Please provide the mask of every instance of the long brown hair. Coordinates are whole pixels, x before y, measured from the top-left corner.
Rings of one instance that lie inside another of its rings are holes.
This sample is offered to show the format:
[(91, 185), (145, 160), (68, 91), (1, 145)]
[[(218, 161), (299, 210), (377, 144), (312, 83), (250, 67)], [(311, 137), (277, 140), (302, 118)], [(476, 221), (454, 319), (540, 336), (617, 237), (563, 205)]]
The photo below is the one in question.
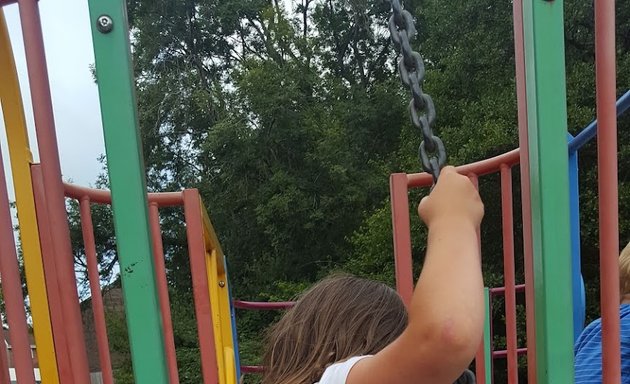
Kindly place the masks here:
[(319, 380), (327, 366), (354, 356), (375, 354), (392, 342), (402, 333), (407, 324), (407, 313), (402, 301), (396, 292), (385, 284), (346, 275), (336, 275), (323, 280), (304, 293), (293, 308), (288, 311), (271, 329), (267, 341), (267, 346), (264, 356), (264, 368), (263, 384), (313, 384)]

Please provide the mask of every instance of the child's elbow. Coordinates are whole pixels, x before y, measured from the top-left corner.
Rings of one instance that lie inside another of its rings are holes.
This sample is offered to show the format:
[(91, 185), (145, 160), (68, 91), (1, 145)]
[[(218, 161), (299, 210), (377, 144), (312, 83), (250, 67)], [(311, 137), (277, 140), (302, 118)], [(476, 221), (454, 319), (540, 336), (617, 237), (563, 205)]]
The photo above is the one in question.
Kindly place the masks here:
[(480, 345), (483, 331), (483, 325), (476, 324), (468, 319), (461, 319), (448, 317), (435, 322), (429, 326), (425, 328), (421, 340), (426, 340), (429, 346), (429, 349), (439, 353), (440, 356), (449, 356), (448, 360), (455, 366), (467, 367), (475, 356), (475, 354)]

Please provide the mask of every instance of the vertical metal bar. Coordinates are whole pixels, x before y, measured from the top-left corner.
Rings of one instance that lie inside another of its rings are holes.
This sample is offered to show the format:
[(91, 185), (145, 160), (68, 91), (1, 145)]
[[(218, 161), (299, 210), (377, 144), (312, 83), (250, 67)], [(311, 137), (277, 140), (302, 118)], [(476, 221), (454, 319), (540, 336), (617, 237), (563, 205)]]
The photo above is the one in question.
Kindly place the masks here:
[(56, 259), (59, 282), (64, 292), (61, 296), (61, 303), (67, 329), (73, 329), (66, 336), (69, 348), (68, 352), (75, 381), (84, 383), (89, 381), (89, 370), (77, 289), (74, 272), (74, 268), (63, 188), (49, 82), (39, 10), (36, 0), (18, 0), (23, 34), (35, 124), (37, 133), (39, 153), (42, 166), (43, 180), (48, 206), (52, 246)]
[(0, 384), (12, 384), (10, 378), (9, 369), (9, 365), (7, 353), (7, 342), (5, 336), (4, 329), (0, 338)]
[(526, 312), (527, 356), (528, 384), (537, 384), (537, 378), (535, 312), (534, 300), (533, 253), (531, 221), (531, 206), (529, 160), (528, 128), (527, 93), (526, 86), (523, 8), (523, 0), (513, 0), (513, 26), (515, 53), (516, 92), (517, 96), (520, 155), (521, 205), (522, 215), (522, 226), (526, 303)]
[(579, 190), (578, 159), (578, 155), (577, 151), (569, 151), (569, 172), (570, 206), (571, 232), (572, 280), (573, 306), (574, 342), (576, 342), (584, 327), (585, 317), (585, 297), (584, 286), (581, 271), (580, 232)]
[(406, 305), (410, 304), (413, 293), (414, 284), (413, 273), (413, 267), (411, 247), (410, 221), (408, 191), (407, 175), (402, 173), (399, 173), (390, 175), (390, 189), (392, 216), (394, 252), (395, 264), (396, 282), (397, 290)]
[(507, 359), (507, 376), (509, 384), (518, 383), (517, 329), (516, 318), (516, 300), (514, 246), (513, 215), (512, 173), (509, 166), (502, 164), (500, 170), (501, 179), (503, 246), (504, 266), (505, 304), (506, 327)]
[(184, 198), (184, 208), (193, 287), (194, 300), (201, 356), (203, 384), (217, 384), (221, 381), (218, 376), (219, 368), (217, 362), (217, 356), (215, 348), (215, 335), (213, 323), (213, 315), (210, 302), (210, 294), (206, 269), (206, 251), (201, 210), (201, 203), (198, 193), (194, 190), (187, 190), (183, 191)]
[(486, 384), (492, 384), (493, 373), (492, 370), (493, 361), (492, 352), (492, 316), (491, 297), (489, 289), (487, 286), (484, 290), (485, 304), (485, 318), (483, 342), (484, 346), (484, 357), (485, 365), (483, 371), (476, 374), (484, 378)]
[(615, 35), (615, 1), (595, 0), (595, 25), (596, 89), (598, 132), (599, 217), (600, 227), (599, 235), (602, 327), (602, 342), (603, 382), (612, 384), (619, 383), (621, 379), (620, 354), (619, 282), (618, 255), (619, 249), (618, 218), (617, 128), (615, 103), (616, 93), (616, 58)]
[(532, 237), (533, 241), (536, 323), (537, 373), (539, 383), (570, 383), (574, 381), (573, 362), (573, 323), (566, 323), (566, 312), (572, 313), (572, 302), (565, 299), (571, 296), (571, 271), (567, 141), (566, 137), (567, 127), (564, 39), (563, 1), (528, 0), (524, 2), (524, 31), (526, 55), (526, 66), (530, 184), (532, 211)]
[(54, 252), (52, 248), (52, 235), (50, 229), (50, 225), (46, 197), (43, 182), (42, 170), (40, 164), (35, 164), (31, 166), (31, 173), (39, 233), (44, 270), (46, 278), (46, 285), (50, 308), (50, 312), (59, 377), (60, 382), (64, 384), (76, 384), (73, 376), (68, 344), (66, 334), (66, 326), (63, 309), (61, 303), (61, 293)]
[(22, 288), (17, 256), (12, 223), (2, 156), (0, 151), (0, 273), (2, 280), (2, 292), (6, 308), (13, 359), (19, 383), (35, 383), (29, 338), (22, 292)]
[(100, 366), (104, 384), (112, 384), (114, 383), (106, 324), (105, 313), (100, 283), (100, 276), (98, 266), (93, 227), (90, 203), (90, 199), (86, 196), (80, 200), (80, 213), (82, 232), (87, 263), (87, 268), (91, 294), (92, 308), (95, 327)]
[(139, 383), (166, 384), (169, 378), (156, 280), (148, 212), (147, 192), (138, 123), (134, 81), (132, 68), (125, 0), (89, 0), (89, 6), (102, 117), (109, 175), (112, 193), (112, 202), (126, 313), (135, 381)]
[(0, 8), (0, 85), (0, 102), (5, 123), (18, 216), (21, 245), (23, 253), (25, 272), (31, 310), (40, 369), (42, 378), (49, 384), (58, 384), (59, 380), (54, 345), (40, 244), (38, 236), (38, 230), (30, 171), (32, 156), (29, 146), (26, 125), (18, 76), (3, 10)]
[(149, 216), (153, 245), (155, 270), (157, 287), (164, 332), (164, 340), (166, 351), (166, 355), (168, 366), (169, 380), (169, 384), (178, 384), (179, 380), (173, 329), (169, 297), (162, 238), (160, 223), (158, 204), (152, 202), (149, 206)]
[[(478, 384), (490, 384), (485, 382), (487, 374), (486, 369), (488, 363), (486, 360), (486, 350), (482, 342), (477, 351), (475, 359), (475, 364), (477, 375), (477, 380)], [(479, 185), (478, 176), (472, 172), (468, 177), (476, 189), (479, 190)], [(481, 234), (480, 230), (477, 231), (478, 246), (481, 251)]]

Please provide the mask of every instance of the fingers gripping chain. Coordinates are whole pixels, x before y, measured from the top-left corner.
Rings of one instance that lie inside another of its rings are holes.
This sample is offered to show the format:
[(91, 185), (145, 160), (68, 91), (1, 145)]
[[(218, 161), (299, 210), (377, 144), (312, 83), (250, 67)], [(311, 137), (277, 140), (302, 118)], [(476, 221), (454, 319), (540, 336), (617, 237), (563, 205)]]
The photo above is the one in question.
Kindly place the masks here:
[(422, 84), (425, 74), (425, 68), (422, 56), (411, 48), (410, 41), (417, 35), (412, 16), (408, 11), (403, 9), (400, 0), (391, 0), (392, 14), (389, 20), (389, 28), (392, 41), (396, 48), (402, 55), (398, 63), (398, 70), (403, 84), (410, 89), (412, 96), (409, 106), (411, 118), (413, 125), (421, 130), (423, 140), (419, 148), (419, 157), (424, 170), (432, 174), (435, 182), (439, 178), (440, 169), (446, 164), (446, 153), (444, 145), (440, 138), (433, 134), (432, 127), (436, 118), (436, 112), (432, 98), (423, 92)]

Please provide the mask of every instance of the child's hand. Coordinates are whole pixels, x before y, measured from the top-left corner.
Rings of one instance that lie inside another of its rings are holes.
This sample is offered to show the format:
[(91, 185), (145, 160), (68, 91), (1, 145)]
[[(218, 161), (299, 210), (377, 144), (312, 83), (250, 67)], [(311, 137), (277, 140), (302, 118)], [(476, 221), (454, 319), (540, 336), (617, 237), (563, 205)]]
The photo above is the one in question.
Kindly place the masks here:
[(471, 181), (465, 176), (458, 174), (454, 167), (448, 166), (442, 169), (438, 181), (430, 195), (422, 199), (419, 205), (418, 210), (420, 216), (427, 226), (431, 227), (435, 222), (445, 220), (450, 221), (465, 220), (478, 227), (484, 215), (484, 206), (477, 191)]

